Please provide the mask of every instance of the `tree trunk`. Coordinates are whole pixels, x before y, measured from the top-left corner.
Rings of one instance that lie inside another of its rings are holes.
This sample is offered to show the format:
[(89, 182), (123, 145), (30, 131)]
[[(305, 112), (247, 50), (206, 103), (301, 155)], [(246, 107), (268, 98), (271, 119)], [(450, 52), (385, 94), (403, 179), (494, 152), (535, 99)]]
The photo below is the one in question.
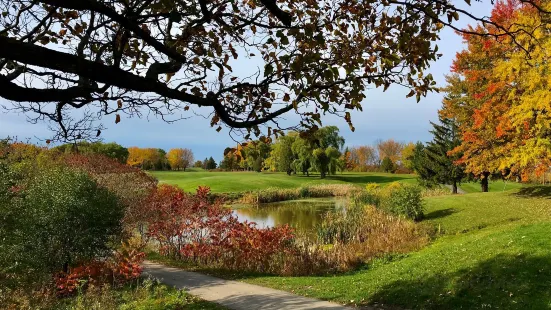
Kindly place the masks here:
[(488, 178), (490, 174), (489, 172), (483, 172), (481, 176), (481, 186), (482, 192), (487, 192), (489, 191), (489, 187)]
[(320, 176), (321, 179), (324, 179), (326, 176), (326, 172), (325, 171), (321, 171)]
[(458, 192), (458, 188), (457, 183), (454, 179), (452, 187), (452, 194), (457, 194)]

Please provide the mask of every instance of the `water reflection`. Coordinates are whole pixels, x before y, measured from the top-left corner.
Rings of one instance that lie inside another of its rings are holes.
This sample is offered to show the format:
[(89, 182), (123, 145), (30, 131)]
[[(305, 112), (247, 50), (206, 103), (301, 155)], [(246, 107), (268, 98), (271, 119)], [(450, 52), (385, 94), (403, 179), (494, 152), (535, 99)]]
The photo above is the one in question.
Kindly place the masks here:
[(244, 207), (234, 206), (233, 211), (241, 221), (247, 220), (251, 222), (256, 222), (260, 228), (271, 227), (288, 224), (298, 231), (307, 232), (311, 232), (316, 225), (321, 222), (322, 217), (327, 211), (343, 208), (346, 203), (346, 199), (310, 199), (306, 200), (299, 200), (276, 203), (265, 204), (258, 207)]

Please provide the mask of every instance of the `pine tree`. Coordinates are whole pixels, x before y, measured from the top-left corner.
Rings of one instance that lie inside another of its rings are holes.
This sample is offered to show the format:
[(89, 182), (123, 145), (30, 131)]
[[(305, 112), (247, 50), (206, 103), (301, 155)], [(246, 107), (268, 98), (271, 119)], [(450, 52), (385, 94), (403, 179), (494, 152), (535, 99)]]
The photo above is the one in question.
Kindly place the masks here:
[(429, 131), (433, 134), (433, 139), (424, 149), (425, 158), (421, 161), (424, 166), (424, 171), (420, 174), (421, 178), (425, 178), (425, 181), (443, 184), (451, 184), (453, 187), (453, 193), (457, 194), (457, 185), (466, 175), (463, 166), (455, 163), (462, 156), (460, 154), (449, 155), (449, 152), (461, 144), (458, 127), (454, 119), (439, 117), (440, 124), (431, 123), (433, 130)]

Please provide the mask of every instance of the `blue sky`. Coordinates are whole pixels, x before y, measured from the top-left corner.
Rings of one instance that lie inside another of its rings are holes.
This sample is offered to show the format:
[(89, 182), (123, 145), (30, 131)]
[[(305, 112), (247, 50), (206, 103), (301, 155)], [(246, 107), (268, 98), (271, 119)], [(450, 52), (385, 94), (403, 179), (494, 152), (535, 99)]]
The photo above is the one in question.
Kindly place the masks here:
[[(356, 131), (351, 132), (344, 120), (331, 116), (323, 119), (324, 125), (334, 125), (339, 126), (348, 146), (367, 144), (371, 144), (378, 139), (392, 138), (401, 142), (430, 140), (430, 135), (428, 131), (431, 127), (429, 121), (437, 121), (437, 111), (441, 105), (442, 94), (432, 93), (418, 103), (414, 98), (404, 98), (409, 91), (400, 87), (393, 86), (383, 93), (381, 89), (367, 90), (367, 97), (362, 104), (364, 112), (352, 112), (352, 118)], [(224, 147), (235, 144), (227, 129), (217, 132), (209, 126), (209, 121), (199, 117), (195, 117), (170, 124), (154, 118), (124, 119), (116, 125), (108, 119), (104, 122), (108, 128), (102, 135), (105, 142), (114, 141), (127, 147), (132, 146), (162, 148), (166, 150), (176, 147), (184, 147), (193, 149), (196, 160), (211, 156), (220, 161)], [(48, 138), (50, 134), (46, 124), (29, 124), (24, 115), (0, 112), (0, 138), (8, 136), (17, 136), (20, 141), (29, 138), (35, 140)], [(450, 29), (446, 29), (441, 32), (441, 41), (437, 43), (444, 56), (432, 64), (430, 71), (440, 86), (444, 84), (444, 75), (449, 73), (449, 69), (456, 52), (462, 49), (462, 39)], [(473, 1), (471, 7), (466, 6), (462, 0), (453, 0), (476, 15), (489, 15), (491, 8), (490, 1), (478, 2)], [(462, 27), (471, 22), (464, 16), (457, 25)], [(0, 104), (10, 104), (0, 99)]]

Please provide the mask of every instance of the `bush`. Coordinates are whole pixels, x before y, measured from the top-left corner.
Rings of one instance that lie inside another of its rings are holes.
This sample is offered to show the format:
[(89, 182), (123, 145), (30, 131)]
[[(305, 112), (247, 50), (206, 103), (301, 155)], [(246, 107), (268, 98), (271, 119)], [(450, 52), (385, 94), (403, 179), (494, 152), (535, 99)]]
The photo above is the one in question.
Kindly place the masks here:
[(10, 211), (1, 209), (4, 229), (0, 230), (2, 243), (0, 245), (0, 262), (2, 271), (10, 273), (25, 272), (35, 277), (41, 274), (49, 274), (61, 270), (67, 271), (68, 267), (98, 257), (108, 256), (111, 252), (109, 242), (120, 234), (123, 214), (123, 207), (115, 195), (100, 187), (84, 173), (71, 171), (66, 168), (49, 168), (38, 171), (35, 177), (29, 180), (12, 200)]
[(332, 265), (342, 271), (347, 271), (376, 257), (385, 255), (409, 252), (420, 248), (430, 240), (430, 232), (426, 227), (418, 225), (413, 222), (384, 212), (372, 206), (354, 206), (343, 212), (336, 211), (328, 213), (324, 218), (322, 223), (318, 228), (318, 242), (322, 244), (334, 244), (321, 254), (327, 261), (328, 265)]
[(239, 271), (251, 271), (271, 273), (280, 273), (284, 269), (284, 257), (292, 247), (289, 247), (294, 237), (292, 230), (287, 227), (279, 227), (267, 229), (258, 229), (254, 223), (240, 223), (229, 208), (225, 208), (218, 202), (210, 203), (208, 197), (209, 189), (200, 187), (195, 195), (189, 194), (176, 187), (162, 184), (149, 200), (149, 216), (148, 235), (159, 244), (160, 254), (183, 261), (214, 268), (218, 267)]
[(422, 219), (424, 215), (424, 209), (422, 195), (422, 191), (420, 187), (416, 185), (402, 184), (398, 186), (391, 186), (392, 184), (385, 190), (384, 198), (381, 201), (381, 207), (386, 210), (387, 210), (393, 214), (417, 221)]

